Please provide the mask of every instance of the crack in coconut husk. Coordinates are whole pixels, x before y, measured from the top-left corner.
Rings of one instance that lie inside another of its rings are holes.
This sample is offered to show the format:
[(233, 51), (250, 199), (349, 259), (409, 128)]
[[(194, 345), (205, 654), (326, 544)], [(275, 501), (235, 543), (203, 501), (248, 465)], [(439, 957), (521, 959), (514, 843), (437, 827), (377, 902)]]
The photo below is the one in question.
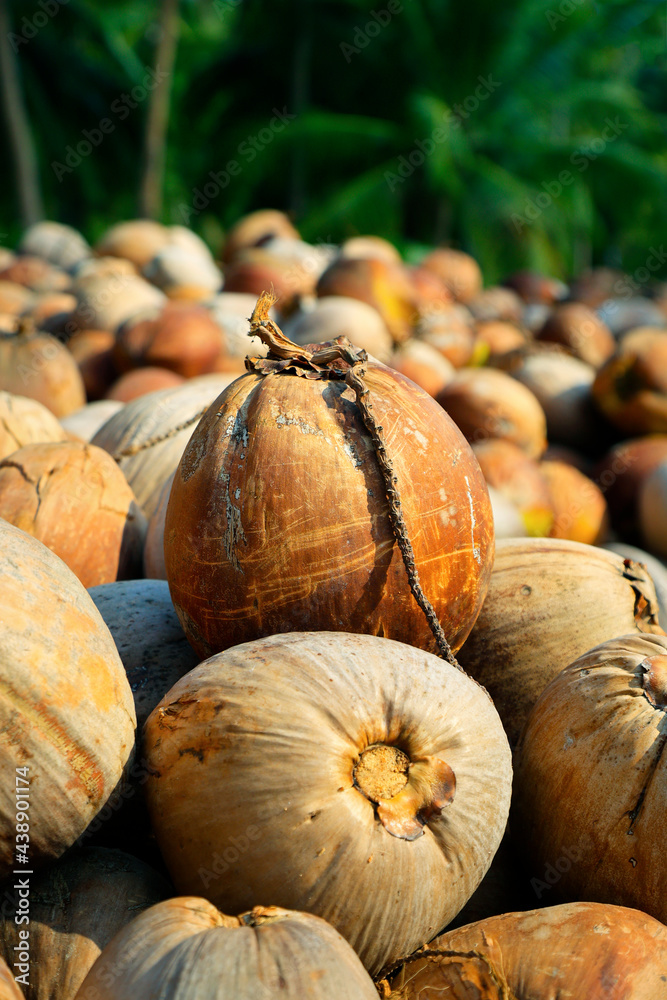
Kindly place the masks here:
[(250, 320), (249, 336), (257, 336), (269, 350), (266, 358), (245, 358), (246, 370), (265, 376), (284, 373), (312, 379), (334, 379), (345, 382), (353, 391), (365, 426), (372, 440), (377, 461), (383, 478), (392, 529), (401, 553), (411, 591), (426, 618), (437, 645), (439, 656), (464, 673), (453, 653), (432, 605), (422, 590), (411, 544), (403, 514), (397, 479), (391, 459), (387, 452), (382, 427), (375, 419), (369, 389), (365, 381), (368, 356), (365, 350), (354, 347), (346, 337), (340, 336), (329, 342), (299, 346), (286, 337), (269, 315), (269, 310), (276, 300), (274, 293), (263, 292), (258, 300)]

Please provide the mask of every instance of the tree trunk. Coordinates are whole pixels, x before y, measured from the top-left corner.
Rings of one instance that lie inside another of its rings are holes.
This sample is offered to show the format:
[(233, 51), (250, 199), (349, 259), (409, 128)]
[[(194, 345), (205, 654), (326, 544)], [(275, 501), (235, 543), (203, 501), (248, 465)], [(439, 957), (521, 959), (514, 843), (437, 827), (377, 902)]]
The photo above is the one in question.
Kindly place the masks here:
[(155, 68), (158, 83), (151, 93), (147, 119), (144, 150), (144, 162), (139, 199), (139, 211), (142, 216), (158, 220), (162, 211), (167, 135), (172, 82), (179, 32), (179, 0), (163, 0), (160, 14), (159, 35), (156, 49)]
[(10, 30), (9, 0), (0, 0), (0, 85), (7, 128), (16, 178), (16, 186), (20, 204), (22, 224), (25, 228), (44, 218), (44, 214), (35, 149), (21, 90), (16, 52), (12, 45)]

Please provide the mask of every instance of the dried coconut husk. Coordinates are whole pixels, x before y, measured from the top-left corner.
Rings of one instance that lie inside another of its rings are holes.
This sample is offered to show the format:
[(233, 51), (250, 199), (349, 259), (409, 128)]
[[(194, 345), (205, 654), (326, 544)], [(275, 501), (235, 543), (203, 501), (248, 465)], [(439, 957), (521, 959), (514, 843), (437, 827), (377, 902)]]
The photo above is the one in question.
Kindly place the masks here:
[(68, 340), (67, 345), (79, 368), (88, 400), (94, 401), (102, 399), (118, 375), (112, 352), (115, 342), (115, 336), (112, 331), (104, 330), (87, 329), (75, 332)]
[(437, 396), (437, 400), (458, 426), (469, 442), (476, 443), (491, 439), (505, 440), (518, 446), (530, 457), (538, 458), (546, 448), (546, 416), (535, 395), (526, 387), (502, 371), (488, 368), (466, 368), (458, 371), (454, 377)]
[(635, 631), (663, 634), (658, 622), (658, 605), (652, 581), (642, 566), (595, 547), (561, 539), (502, 539), (497, 542), (494, 567), (487, 597), (470, 636), (458, 654), (461, 665), (490, 692), (512, 745), (516, 744), (526, 717), (544, 688), (558, 672), (589, 649), (622, 633)]
[(542, 472), (543, 465), (530, 457), (518, 446), (502, 439), (493, 439), (473, 445), (473, 450), (488, 484), (498, 491), (513, 504), (519, 513), (523, 528), (523, 534), (534, 537), (545, 537), (553, 527), (555, 514), (549, 486)]
[(147, 718), (164, 696), (183, 675), (199, 664), (199, 658), (188, 643), (173, 606), (167, 582), (155, 578), (110, 583), (90, 588), (89, 593), (111, 633), (126, 671), (135, 702), (138, 730), (142, 729)]
[(530, 714), (516, 752), (512, 825), (513, 835), (536, 875), (562, 855), (564, 844), (577, 849), (576, 861), (561, 873), (553, 892), (563, 899), (584, 898), (636, 907), (664, 922), (667, 918), (667, 856), (665, 852), (665, 813), (667, 799), (667, 638), (663, 635), (639, 635), (634, 633), (599, 644), (571, 663), (545, 688)]
[(0, 459), (4, 458), (25, 445), (40, 442), (65, 441), (68, 433), (51, 412), (36, 400), (2, 391), (0, 391)]
[(604, 496), (596, 484), (585, 475), (571, 465), (564, 462), (551, 460), (540, 462), (539, 468), (548, 485), (554, 517), (549, 533), (550, 537), (565, 539), (599, 546), (609, 535), (609, 516)]
[(476, 260), (468, 254), (451, 248), (437, 248), (427, 255), (421, 262), (420, 266), (435, 273), (443, 282), (456, 301), (466, 304), (480, 292), (482, 287), (482, 277), (481, 270)]
[(645, 566), (655, 587), (659, 608), (659, 624), (664, 627), (667, 623), (667, 565), (660, 559), (639, 547), (622, 542), (612, 542), (605, 543), (602, 547), (619, 555), (624, 559), (628, 559)]
[(86, 587), (139, 575), (141, 570), (146, 521), (122, 472), (105, 451), (86, 443), (68, 442), (29, 444), (0, 461), (0, 517), (40, 540), (63, 560)]
[(101, 427), (106, 423), (108, 419), (122, 408), (123, 404), (114, 400), (99, 400), (90, 403), (62, 419), (62, 426), (69, 434), (74, 435), (76, 439), (83, 441), (90, 441)]
[[(131, 690), (111, 635), (85, 589), (67, 566), (42, 543), (0, 518), (0, 626), (3, 636), (0, 651), (0, 781), (0, 877), (5, 878), (17, 867), (16, 788), (30, 788), (28, 867), (35, 871), (69, 850), (118, 791), (133, 754), (136, 719)], [(16, 780), (19, 767), (27, 767), (29, 787)]]
[(167, 508), (175, 471), (165, 482), (160, 493), (156, 507), (149, 521), (144, 547), (144, 577), (151, 579), (167, 580), (167, 576), (164, 552), (164, 533)]
[(565, 347), (575, 356), (597, 369), (615, 352), (616, 342), (609, 329), (592, 309), (581, 303), (569, 302), (557, 306), (535, 337), (540, 341), (557, 343)]
[(377, 258), (349, 259), (339, 257), (326, 269), (317, 282), (316, 293), (318, 297), (341, 296), (358, 299), (375, 308), (381, 315), (395, 343), (404, 342), (412, 333), (417, 317), (417, 304), (415, 291), (407, 269), (401, 264), (391, 263)]
[(63, 417), (84, 405), (86, 401), (84, 385), (77, 364), (69, 351), (55, 338), (48, 334), (36, 331), (31, 321), (19, 321), (17, 329), (11, 333), (0, 333), (0, 388), (14, 394), (32, 398), (43, 404), (57, 417)]
[(318, 299), (311, 310), (293, 314), (289, 323), (285, 326), (286, 333), (296, 344), (303, 345), (332, 340), (339, 336), (345, 336), (355, 346), (366, 351), (383, 363), (388, 363), (392, 353), (393, 340), (382, 317), (375, 308), (357, 299), (337, 295)]
[(212, 374), (189, 380), (176, 388), (159, 390), (140, 397), (124, 405), (123, 409), (110, 418), (93, 437), (92, 443), (107, 450), (118, 463), (146, 516), (150, 518), (155, 510), (163, 484), (177, 466), (187, 442), (208, 405), (236, 376), (232, 374)]
[(176, 388), (186, 381), (183, 376), (166, 368), (149, 366), (128, 371), (114, 382), (106, 393), (106, 399), (117, 400), (123, 404), (145, 395), (159, 390)]
[(592, 388), (594, 398), (602, 413), (616, 426), (626, 434), (667, 433), (667, 331), (646, 327), (632, 331), (624, 336), (616, 352), (599, 370)]
[(612, 436), (610, 429), (596, 408), (591, 391), (595, 376), (595, 369), (583, 361), (568, 354), (559, 346), (543, 343), (538, 343), (495, 359), (493, 363), (527, 387), (537, 398), (545, 414), (549, 441), (572, 446), (599, 455), (601, 448)]
[(95, 963), (76, 996), (76, 1000), (121, 1000), (140, 996), (142, 1000), (212, 1000), (223, 996), (241, 1000), (267, 1000), (276, 996), (289, 1000), (378, 1000), (373, 983), (349, 945), (328, 923), (308, 914), (259, 905), (237, 917), (226, 916), (201, 897), (180, 897), (160, 903), (148, 910), (120, 932)]
[[(135, 857), (117, 850), (89, 847), (72, 851), (42, 874), (30, 879), (29, 975), (23, 988), (24, 1000), (48, 1000), (53, 997), (63, 1000), (73, 1000), (86, 975), (102, 951), (118, 931), (144, 910), (171, 895), (169, 883), (160, 875)], [(4, 920), (0, 926), (0, 951), (8, 962), (15, 962), (20, 928), (11, 920)]]
[(117, 331), (113, 355), (119, 373), (141, 366), (148, 366), (170, 369), (185, 378), (191, 378), (211, 371), (220, 355), (224, 353), (224, 342), (218, 325), (204, 306), (196, 303), (174, 301), (159, 309), (150, 310), (127, 321)]
[(427, 392), (434, 397), (449, 383), (454, 376), (456, 370), (443, 354), (430, 344), (425, 341), (412, 336), (395, 351), (390, 361), (390, 365), (407, 378), (414, 382)]
[(24, 233), (19, 244), (19, 252), (23, 254), (33, 254), (53, 264), (66, 270), (70, 270), (91, 255), (92, 251), (86, 240), (76, 229), (63, 224), (51, 221), (43, 221), (30, 226)]
[(509, 748), (497, 714), (486, 692), (456, 667), (414, 647), (371, 636), (324, 632), (302, 632), (267, 637), (211, 657), (180, 680), (151, 715), (145, 727), (145, 752), (151, 773), (145, 787), (154, 831), (178, 892), (203, 892), (217, 905), (239, 910), (266, 896), (280, 905), (304, 909), (328, 919), (350, 942), (371, 972), (399, 958), (430, 937), (459, 911), (486, 872), (505, 828), (511, 774)]
[(657, 434), (621, 442), (613, 446), (594, 468), (593, 477), (603, 492), (609, 507), (613, 526), (624, 538), (638, 540), (639, 536), (638, 501), (641, 488), (644, 481), (663, 461), (667, 461), (667, 434)]
[(440, 935), (383, 982), (380, 995), (389, 1000), (425, 1000), (441, 996), (451, 1000), (511, 1000), (518, 997), (534, 1000), (556, 1000), (564, 997), (591, 1000), (608, 1000), (617, 996), (626, 1000), (656, 1000), (664, 995), (664, 971), (667, 966), (667, 928), (646, 914), (626, 907), (587, 902), (577, 902), (488, 918)]

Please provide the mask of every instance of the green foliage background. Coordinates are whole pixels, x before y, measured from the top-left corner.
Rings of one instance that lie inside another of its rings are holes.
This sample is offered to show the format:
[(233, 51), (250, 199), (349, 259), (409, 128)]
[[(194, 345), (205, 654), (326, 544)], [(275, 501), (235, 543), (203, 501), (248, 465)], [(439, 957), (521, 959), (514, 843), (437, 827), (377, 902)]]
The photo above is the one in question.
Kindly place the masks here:
[[(215, 247), (230, 224), (244, 212), (264, 205), (288, 209), (307, 239), (328, 241), (367, 231), (385, 235), (413, 257), (423, 245), (444, 242), (470, 250), (481, 262), (488, 282), (526, 265), (566, 277), (595, 262), (633, 269), (644, 265), (652, 246), (659, 246), (667, 221), (667, 5), (664, 0), (510, 0), (506, 1), (403, 0), (384, 28), (366, 30), (374, 11), (386, 22), (387, 0), (293, 0), (288, 4), (235, 0), (183, 0), (169, 133), (164, 222), (185, 222), (195, 191), (235, 158), (243, 169), (204, 209), (189, 216), (189, 223)], [(106, 0), (70, 0), (17, 51), (23, 87), (38, 154), (47, 215), (77, 226), (92, 240), (111, 222), (136, 215), (146, 101), (122, 121), (109, 110), (114, 101), (141, 81), (153, 60), (160, 4)], [(436, 145), (433, 153), (403, 181), (387, 183), (401, 161), (489, 76), (500, 85)], [(114, 121), (114, 132), (59, 181), (51, 166), (107, 115)], [(1, 228), (10, 246), (21, 231), (8, 156), (0, 158)], [(297, 116), (253, 158), (239, 153), (239, 145), (268, 126), (275, 107)], [(38, 0), (9, 0), (14, 33), (39, 10)], [(574, 178), (547, 207), (545, 189), (566, 169)], [(608, 118), (623, 126), (614, 141), (600, 140)], [(527, 225), (516, 223), (527, 211), (536, 217)]]

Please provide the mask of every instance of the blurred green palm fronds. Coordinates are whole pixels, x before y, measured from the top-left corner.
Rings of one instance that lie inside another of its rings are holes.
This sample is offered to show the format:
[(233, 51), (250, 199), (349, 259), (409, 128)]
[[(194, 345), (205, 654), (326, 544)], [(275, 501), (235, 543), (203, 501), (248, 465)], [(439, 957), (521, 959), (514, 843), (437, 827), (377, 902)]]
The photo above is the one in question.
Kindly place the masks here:
[[(437, 241), (469, 249), (480, 261), (489, 282), (519, 267), (536, 267), (564, 277), (596, 262), (632, 269), (641, 266), (667, 224), (667, 12), (663, 1), (572, 0), (461, 4), (448, 0), (381, 0), (374, 4), (343, 0), (296, 0), (287, 6), (242, 0), (183, 0), (169, 133), (164, 222), (188, 222), (214, 244), (240, 214), (263, 205), (290, 209), (306, 239), (333, 242), (355, 233), (374, 232), (393, 240), (410, 258)], [(146, 101), (121, 118), (113, 102), (141, 83), (153, 58), (160, 5), (71, 0), (17, 53), (37, 147), (47, 211), (95, 236), (113, 220), (135, 215)], [(52, 166), (106, 115), (115, 126), (98, 147), (58, 182)], [(230, 161), (239, 165), (204, 207), (188, 212), (213, 171), (225, 177)], [(3, 229), (17, 233), (9, 171), (2, 192)], [(15, 28), (30, 4), (10, 3)], [(271, 128), (277, 111), (288, 119), (282, 128)]]

